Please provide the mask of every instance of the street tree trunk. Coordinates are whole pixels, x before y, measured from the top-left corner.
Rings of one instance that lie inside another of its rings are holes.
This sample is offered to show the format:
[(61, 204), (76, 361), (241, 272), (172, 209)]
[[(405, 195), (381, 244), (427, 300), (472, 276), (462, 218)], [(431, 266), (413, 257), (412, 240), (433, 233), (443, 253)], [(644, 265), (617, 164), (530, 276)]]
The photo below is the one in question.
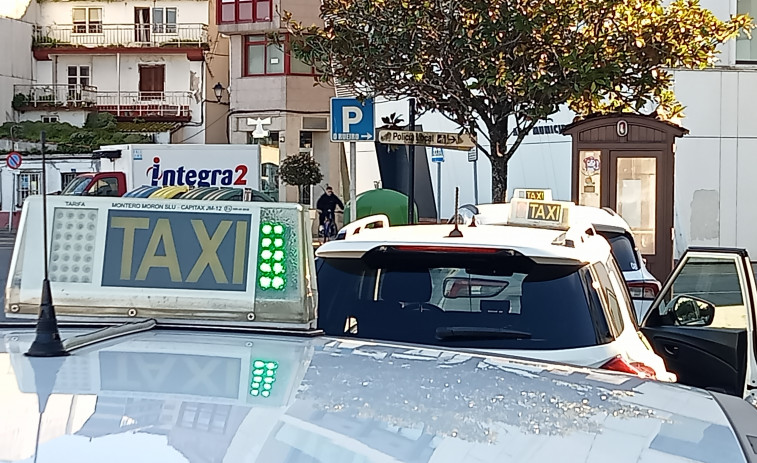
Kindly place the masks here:
[(492, 173), (491, 182), (492, 203), (496, 203), (505, 202), (507, 189), (508, 169), (508, 165), (507, 158), (494, 154), (488, 158), (491, 160), (491, 169)]
[(489, 133), (491, 143), (489, 159), (491, 163), (491, 170), (492, 174), (491, 181), (492, 203), (500, 203), (506, 200), (508, 172), (508, 164), (509, 156), (507, 143), (508, 135), (506, 119), (501, 124), (494, 127)]

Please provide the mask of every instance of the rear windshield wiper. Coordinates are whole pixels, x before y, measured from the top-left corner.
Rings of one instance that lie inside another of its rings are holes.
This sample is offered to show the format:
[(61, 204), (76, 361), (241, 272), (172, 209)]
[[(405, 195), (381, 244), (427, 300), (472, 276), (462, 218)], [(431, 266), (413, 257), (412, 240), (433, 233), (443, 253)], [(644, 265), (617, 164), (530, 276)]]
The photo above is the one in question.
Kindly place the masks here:
[(458, 327), (440, 327), (436, 329), (436, 337), (440, 340), (465, 339), (529, 339), (532, 337), (531, 333), (501, 328), (477, 327), (467, 327), (462, 326)]

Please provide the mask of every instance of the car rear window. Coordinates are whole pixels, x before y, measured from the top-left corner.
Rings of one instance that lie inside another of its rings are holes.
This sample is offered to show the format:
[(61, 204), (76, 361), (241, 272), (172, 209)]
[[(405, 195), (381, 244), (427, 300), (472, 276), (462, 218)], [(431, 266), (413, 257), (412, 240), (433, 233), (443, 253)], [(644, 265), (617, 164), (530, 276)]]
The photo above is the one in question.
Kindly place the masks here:
[(604, 236), (610, 244), (612, 249), (612, 253), (623, 272), (636, 271), (640, 268), (634, 246), (630, 238), (625, 234), (606, 232), (599, 232), (600, 235)]
[(417, 257), (394, 268), (370, 266), (359, 259), (319, 258), (318, 273), (319, 306), (319, 327), (330, 335), (458, 347), (517, 349), (559, 349), (592, 346), (599, 343), (591, 302), (591, 277), (587, 266), (539, 265), (525, 270), (502, 267), (470, 268), (456, 255), (442, 260), (437, 254), (432, 262), (423, 263), (423, 259)]

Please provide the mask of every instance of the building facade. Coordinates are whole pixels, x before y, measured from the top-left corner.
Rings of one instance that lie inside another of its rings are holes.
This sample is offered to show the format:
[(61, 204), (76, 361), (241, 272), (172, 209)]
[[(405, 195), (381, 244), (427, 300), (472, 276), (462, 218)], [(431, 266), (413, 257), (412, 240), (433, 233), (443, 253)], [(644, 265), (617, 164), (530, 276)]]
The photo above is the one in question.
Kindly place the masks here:
[(263, 191), (283, 201), (297, 201), (297, 188), (284, 185), (278, 180), (278, 165), (288, 154), (310, 152), (320, 164), (324, 179), (323, 183), (306, 192), (300, 200), (305, 204), (314, 205), (326, 184), (332, 185), (343, 198), (347, 190), (346, 181), (342, 181), (344, 160), (339, 144), (329, 142), (329, 99), (335, 95), (333, 88), (315, 84), (314, 69), (296, 60), (286, 49), (277, 46), (267, 39), (267, 33), (284, 30), (281, 23), (281, 12), (290, 11), (295, 19), (306, 24), (322, 24), (319, 15), (320, 2), (305, 0), (217, 0), (216, 21), (220, 32), (230, 36), (229, 56), (228, 121), (229, 142), (236, 144), (258, 144), (262, 145), (261, 168)]
[(209, 128), (208, 115), (219, 112), (217, 99), (207, 97), (213, 93), (210, 78), (227, 74), (226, 59), (217, 59), (224, 51), (224, 38), (208, 25), (211, 11), (215, 11), (215, 4), (206, 0), (141, 0), (124, 2), (68, 0), (57, 1), (33, 0), (28, 7), (35, 10), (30, 40), (33, 59), (32, 83), (14, 83), (12, 106), (18, 115), (17, 120), (62, 121), (78, 126), (84, 125), (87, 115), (95, 111), (112, 113), (119, 122), (152, 122), (171, 123), (171, 143), (204, 143), (207, 138), (220, 138), (212, 131), (224, 132), (224, 126)]

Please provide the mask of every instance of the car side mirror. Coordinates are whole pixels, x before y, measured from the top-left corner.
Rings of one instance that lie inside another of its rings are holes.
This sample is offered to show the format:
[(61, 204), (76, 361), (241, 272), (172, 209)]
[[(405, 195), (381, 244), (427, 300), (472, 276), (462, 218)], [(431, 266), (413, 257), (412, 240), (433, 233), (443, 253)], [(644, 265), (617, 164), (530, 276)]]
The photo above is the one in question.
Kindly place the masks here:
[(667, 306), (672, 307), (672, 312), (678, 324), (686, 326), (705, 326), (709, 325), (713, 322), (715, 313), (715, 306), (711, 303), (705, 300), (691, 296), (685, 295), (681, 295), (674, 298)]

